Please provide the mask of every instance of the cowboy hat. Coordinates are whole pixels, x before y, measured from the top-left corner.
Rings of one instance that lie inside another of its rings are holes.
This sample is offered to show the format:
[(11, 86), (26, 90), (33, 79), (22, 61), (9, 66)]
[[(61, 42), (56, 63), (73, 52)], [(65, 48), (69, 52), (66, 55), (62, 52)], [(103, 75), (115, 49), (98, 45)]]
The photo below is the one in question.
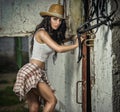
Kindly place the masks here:
[(47, 16), (53, 16), (64, 19), (64, 9), (63, 5), (57, 4), (52, 4), (47, 12), (40, 12), (40, 14), (42, 17)]

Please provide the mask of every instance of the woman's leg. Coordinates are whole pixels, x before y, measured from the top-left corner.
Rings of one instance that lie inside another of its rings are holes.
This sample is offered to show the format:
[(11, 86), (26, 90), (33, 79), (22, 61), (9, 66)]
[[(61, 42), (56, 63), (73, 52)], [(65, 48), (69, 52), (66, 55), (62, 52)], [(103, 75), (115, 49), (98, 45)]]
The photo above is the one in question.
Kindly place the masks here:
[(38, 89), (40, 94), (45, 100), (46, 101), (45, 106), (43, 110), (43, 112), (54, 112), (55, 106), (57, 102), (57, 100), (53, 92), (49, 86), (45, 83), (44, 82), (40, 82), (39, 84), (38, 82)]
[(31, 89), (27, 94), (26, 98), (27, 100), (29, 111), (30, 112), (38, 112), (40, 107), (39, 97), (35, 92), (37, 91), (35, 89)]

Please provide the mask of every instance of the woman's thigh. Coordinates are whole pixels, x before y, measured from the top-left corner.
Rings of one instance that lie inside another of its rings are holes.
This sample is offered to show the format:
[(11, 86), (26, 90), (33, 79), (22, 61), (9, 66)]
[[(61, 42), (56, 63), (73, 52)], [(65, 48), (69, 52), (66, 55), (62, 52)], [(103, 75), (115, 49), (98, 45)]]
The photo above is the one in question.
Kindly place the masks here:
[(38, 85), (38, 90), (40, 94), (47, 102), (52, 102), (50, 101), (56, 100), (56, 98), (53, 91), (52, 90), (45, 82), (39, 82)]

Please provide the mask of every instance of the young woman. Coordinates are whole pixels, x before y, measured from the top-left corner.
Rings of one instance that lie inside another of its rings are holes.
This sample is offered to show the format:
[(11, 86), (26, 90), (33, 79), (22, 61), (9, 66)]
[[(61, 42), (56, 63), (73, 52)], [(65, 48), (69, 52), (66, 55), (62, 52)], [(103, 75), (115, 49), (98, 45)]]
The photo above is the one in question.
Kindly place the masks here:
[(20, 98), (20, 100), (25, 98), (27, 100), (29, 109), (29, 112), (38, 112), (39, 110), (40, 102), (40, 98), (42, 98), (45, 100), (45, 104), (43, 110), (43, 112), (54, 112), (55, 106), (57, 102), (57, 100), (54, 94), (54, 90), (52, 88), (47, 78), (45, 70), (45, 63), (48, 57), (51, 53), (55, 53), (55, 55), (58, 51), (60, 53), (69, 51), (74, 49), (78, 47), (78, 42), (77, 38), (75, 44), (71, 45), (64, 45), (66, 26), (64, 18), (64, 13), (63, 6), (59, 4), (52, 4), (49, 9), (48, 12), (42, 12), (39, 14), (43, 17), (44, 17), (42, 22), (37, 26), (35, 31), (34, 34), (33, 41), (33, 45), (32, 56), (29, 63), (26, 64), (19, 70), (13, 90)]

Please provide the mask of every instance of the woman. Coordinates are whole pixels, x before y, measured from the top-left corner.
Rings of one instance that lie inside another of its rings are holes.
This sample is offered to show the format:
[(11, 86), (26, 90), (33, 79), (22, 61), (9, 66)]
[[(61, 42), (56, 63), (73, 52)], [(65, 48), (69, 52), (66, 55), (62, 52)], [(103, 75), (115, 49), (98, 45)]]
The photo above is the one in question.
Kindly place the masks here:
[(49, 12), (42, 12), (39, 14), (43, 17), (44, 17), (43, 21), (37, 26), (35, 31), (33, 41), (34, 41), (33, 45), (32, 56), (29, 63), (28, 63), (22, 67), (19, 71), (17, 75), (16, 82), (13, 89), (16, 94), (20, 97), (20, 100), (26, 98), (27, 102), (28, 102), (29, 112), (38, 112), (40, 104), (40, 98), (43, 98), (45, 101), (45, 105), (43, 109), (43, 112), (54, 112), (55, 106), (57, 102), (57, 100), (54, 94), (54, 91), (51, 86), (48, 80), (47, 79), (45, 72), (45, 63), (48, 57), (51, 53), (55, 52), (55, 57), (57, 52), (62, 53), (62, 52), (66, 52), (74, 49), (78, 47), (78, 43), (77, 38), (75, 44), (71, 45), (64, 45), (65, 37), (66, 26), (65, 21), (63, 15), (64, 15), (63, 6), (59, 4), (54, 4), (52, 5), (51, 5), (48, 11)]

